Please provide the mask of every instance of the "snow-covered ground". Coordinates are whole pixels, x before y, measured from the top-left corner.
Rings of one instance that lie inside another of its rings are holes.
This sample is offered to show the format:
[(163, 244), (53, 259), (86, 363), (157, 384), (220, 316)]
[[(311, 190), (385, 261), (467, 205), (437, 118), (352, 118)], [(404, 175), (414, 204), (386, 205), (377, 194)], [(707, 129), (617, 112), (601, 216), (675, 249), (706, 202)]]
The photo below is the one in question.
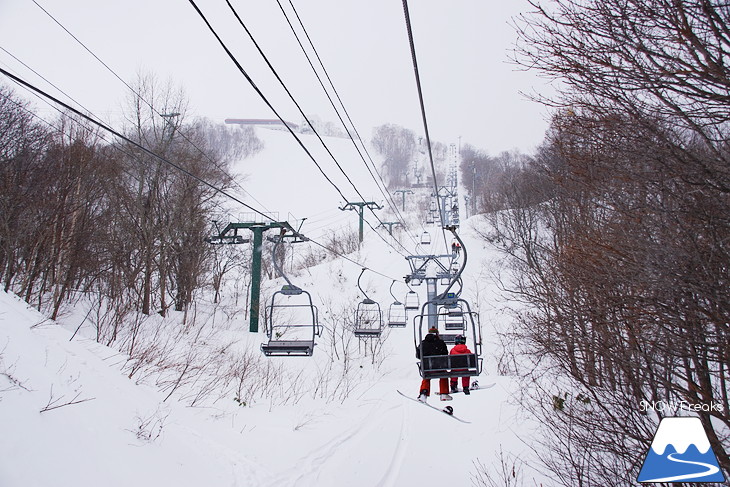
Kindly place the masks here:
[[(494, 329), (509, 326), (492, 272), (499, 264), (497, 253), (472, 230), (479, 218), (464, 221), (461, 233), (469, 253), (463, 296), (480, 312), (484, 342), (484, 371), (478, 382), (496, 386), (467, 395), (455, 394), (451, 403), (441, 403), (434, 395), (429, 403), (452, 406), (456, 415), (471, 422), (467, 425), (398, 395), (398, 390), (416, 398), (420, 381), (415, 358), (412, 327), (387, 329), (379, 349), (357, 354), (357, 341), (347, 337), (350, 357), (347, 368), (330, 360), (339, 343), (331, 337), (341, 320), (337, 310), (352, 310), (363, 297), (356, 287), (361, 265), (373, 270), (364, 274), (362, 284), (385, 311), (393, 300), (388, 291), (393, 279), (401, 279), (394, 287), (400, 298), (408, 291), (401, 278), (410, 271), (405, 258), (385, 243), (391, 239), (382, 228), (382, 239), (366, 226), (366, 238), (361, 250), (349, 256), (354, 262), (336, 258), (289, 275), (293, 282), (311, 293), (327, 328), (312, 357), (265, 357), (257, 350), (265, 335), (249, 333), (243, 313), (220, 313), (212, 324), (200, 325), (197, 340), (203, 332), (212, 341), (228, 340), (219, 354), (252, 353), (257, 363), (283, 370), (279, 394), (257, 395), (254, 387), (245, 400), (231, 396), (193, 402), (181, 391), (158, 390), (147, 374), (130, 375), (125, 356), (96, 342), (82, 311), (72, 310), (58, 322), (50, 322), (12, 294), (0, 293), (0, 487), (67, 486), (80, 487), (149, 486), (300, 486), (464, 486), (473, 483), (477, 462), (489, 467), (498, 460), (500, 449), (527, 461), (532, 424), (520, 406), (520, 393), (516, 379), (497, 374), (498, 341)], [(355, 212), (332, 212), (343, 201), (286, 132), (258, 130), (266, 145), (263, 153), (241, 163), (238, 170), (249, 175), (245, 186), (267, 210), (306, 219), (301, 231), (319, 239), (329, 228), (356, 223)], [(348, 140), (326, 139), (343, 159), (343, 166), (368, 199), (383, 200)], [(330, 163), (322, 165), (349, 198), (358, 198)], [(420, 234), (423, 215), (410, 214), (413, 234)], [(416, 247), (411, 239), (401, 234), (401, 242), (409, 249)], [(438, 237), (429, 252), (444, 253)], [(425, 285), (414, 289), (425, 299)], [(303, 137), (308, 145), (316, 143), (312, 136)], [(273, 387), (261, 378), (260, 388)], [(168, 322), (182, 319), (174, 312)], [(231, 308), (231, 295), (222, 296)], [(318, 149), (317, 160), (327, 161)], [(282, 283), (268, 283), (268, 290)]]

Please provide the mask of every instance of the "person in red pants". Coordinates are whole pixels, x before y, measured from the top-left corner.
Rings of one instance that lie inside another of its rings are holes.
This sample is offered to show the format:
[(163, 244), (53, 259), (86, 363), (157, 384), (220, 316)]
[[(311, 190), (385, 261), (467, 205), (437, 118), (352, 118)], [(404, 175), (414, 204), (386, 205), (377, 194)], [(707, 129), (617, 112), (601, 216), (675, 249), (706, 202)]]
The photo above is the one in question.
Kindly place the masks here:
[[(455, 336), (455, 346), (451, 349), (450, 354), (468, 354), (472, 353), (466, 345), (466, 338), (462, 335)], [(470, 391), (469, 387), (470, 383), (470, 377), (466, 376), (461, 378), (464, 395), (469, 395)], [(451, 392), (454, 393), (458, 391), (457, 387), (458, 381), (458, 377), (451, 377), (450, 382)], [(454, 372), (464, 371), (462, 369), (454, 370)]]
[[(421, 359), (421, 352), (424, 356), (443, 355), (448, 355), (448, 349), (444, 341), (439, 337), (437, 328), (433, 327), (428, 330), (428, 334), (424, 338), (420, 346), (416, 351), (417, 358)], [(447, 378), (439, 378), (439, 385), (441, 401), (452, 400), (452, 398), (449, 394), (449, 384)], [(430, 379), (422, 379), (419, 395), (419, 400), (425, 402), (430, 393)]]

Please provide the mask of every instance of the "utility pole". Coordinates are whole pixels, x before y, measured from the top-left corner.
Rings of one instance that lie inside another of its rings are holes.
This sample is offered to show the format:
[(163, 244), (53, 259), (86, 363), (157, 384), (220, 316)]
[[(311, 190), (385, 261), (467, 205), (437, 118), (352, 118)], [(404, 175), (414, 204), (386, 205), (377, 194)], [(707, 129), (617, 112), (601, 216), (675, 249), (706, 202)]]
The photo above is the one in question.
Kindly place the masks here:
[(410, 190), (405, 190), (401, 189), (403, 190), (397, 190), (393, 193), (395, 194), (400, 193), (402, 194), (402, 211), (405, 211), (405, 198), (406, 194), (412, 194), (414, 193)]
[(263, 233), (271, 229), (280, 228), (282, 235), (287, 232), (297, 233), (288, 222), (276, 222), (264, 223), (249, 222), (245, 223), (230, 223), (217, 235), (206, 239), (207, 243), (216, 244), (230, 243), (232, 244), (245, 243), (249, 241), (238, 235), (238, 229), (245, 229), (253, 232), (253, 252), (251, 286), (250, 313), (250, 332), (258, 332), (259, 312), (260, 302), (261, 268)]
[(359, 218), (359, 242), (362, 243), (363, 239), (364, 208), (366, 207), (370, 209), (377, 209), (379, 210), (383, 208), (382, 206), (378, 205), (374, 202), (347, 202), (347, 204), (341, 208), (338, 208), (342, 211), (353, 210), (358, 212)]

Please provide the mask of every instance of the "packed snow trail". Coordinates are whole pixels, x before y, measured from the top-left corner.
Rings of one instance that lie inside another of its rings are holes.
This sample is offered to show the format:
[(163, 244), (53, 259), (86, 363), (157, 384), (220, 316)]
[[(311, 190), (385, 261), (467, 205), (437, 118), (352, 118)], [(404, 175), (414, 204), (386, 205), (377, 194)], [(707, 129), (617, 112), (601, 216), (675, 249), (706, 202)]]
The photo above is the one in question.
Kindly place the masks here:
[[(349, 426), (346, 430), (339, 432), (333, 436), (323, 435), (317, 446), (300, 457), (293, 466), (284, 469), (267, 481), (266, 486), (313, 487), (321, 485), (329, 485), (333, 478), (332, 467), (338, 468), (343, 465), (347, 468), (356, 468), (357, 459), (375, 454), (386, 459), (394, 456), (400, 444), (400, 427), (392, 428), (393, 418), (389, 413), (399, 407), (394, 406), (384, 409), (382, 401), (369, 401), (359, 406), (367, 410), (365, 416)], [(358, 455), (357, 451), (364, 445), (377, 445), (376, 452), (367, 447)], [(376, 474), (371, 468), (371, 473)]]

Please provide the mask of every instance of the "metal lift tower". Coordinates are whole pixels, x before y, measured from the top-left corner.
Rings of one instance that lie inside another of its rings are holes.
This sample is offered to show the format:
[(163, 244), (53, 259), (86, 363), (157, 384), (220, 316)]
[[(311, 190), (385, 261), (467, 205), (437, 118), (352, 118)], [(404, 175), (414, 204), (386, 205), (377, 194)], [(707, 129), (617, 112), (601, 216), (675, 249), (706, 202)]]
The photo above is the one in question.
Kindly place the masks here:
[(217, 235), (206, 239), (208, 243), (215, 244), (232, 243), (236, 244), (249, 242), (249, 239), (244, 239), (238, 235), (238, 230), (250, 230), (253, 234), (253, 250), (251, 292), (250, 307), (250, 332), (258, 332), (260, 297), (261, 275), (261, 261), (262, 253), (263, 233), (272, 229), (279, 229), (282, 235), (288, 232), (294, 236), (298, 236), (298, 232), (295, 231), (288, 222), (271, 222), (267, 223), (253, 222), (247, 222), (245, 223), (230, 223)]
[(353, 210), (358, 212), (359, 216), (359, 242), (362, 243), (363, 237), (364, 208), (367, 207), (371, 209), (382, 209), (383, 207), (379, 205), (374, 202), (348, 202), (346, 205), (339, 209), (342, 211)]

